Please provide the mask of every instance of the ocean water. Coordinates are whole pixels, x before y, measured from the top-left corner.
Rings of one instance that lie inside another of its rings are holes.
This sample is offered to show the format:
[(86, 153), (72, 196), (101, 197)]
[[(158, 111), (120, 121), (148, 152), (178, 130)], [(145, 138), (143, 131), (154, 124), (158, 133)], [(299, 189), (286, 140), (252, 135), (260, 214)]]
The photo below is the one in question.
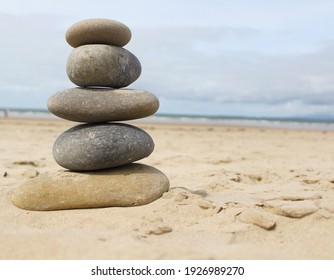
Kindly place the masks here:
[[(217, 116), (178, 115), (158, 114), (154, 115), (140, 120), (138, 121), (145, 122), (171, 123), (178, 124), (176, 123), (191, 124), (216, 125), (232, 126), (253, 127), (280, 128), (304, 130), (334, 131), (334, 119), (322, 119), (300, 118), (271, 118), (265, 117), (261, 118), (245, 117)], [(35, 109), (8, 109), (0, 108), (0, 118), (34, 119), (59, 119), (47, 110)]]
[(296, 118), (269, 118), (265, 117), (261, 118), (247, 117), (216, 116), (195, 116), (159, 115), (155, 115), (149, 118), (162, 122), (180, 123), (199, 124), (221, 125), (228, 126), (254, 127), (277, 128), (295, 129), (302, 130), (310, 130), (333, 131), (334, 129), (334, 120), (326, 119), (318, 119)]

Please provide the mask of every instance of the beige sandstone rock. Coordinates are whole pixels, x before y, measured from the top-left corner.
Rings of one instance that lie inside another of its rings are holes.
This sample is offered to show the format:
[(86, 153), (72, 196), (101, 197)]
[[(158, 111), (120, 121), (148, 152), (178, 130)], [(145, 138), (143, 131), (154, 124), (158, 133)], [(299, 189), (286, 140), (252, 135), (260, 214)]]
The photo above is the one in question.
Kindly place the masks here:
[(255, 209), (245, 209), (239, 216), (239, 218), (241, 222), (253, 224), (265, 229), (270, 230), (275, 228), (276, 224), (276, 220), (273, 214), (265, 212), (266, 211)]
[(271, 200), (273, 201), (267, 201), (264, 203), (264, 207), (265, 207), (272, 210), (275, 214), (292, 218), (301, 218), (310, 214), (317, 212), (319, 209), (316, 205), (314, 201), (307, 200), (297, 201)]
[(24, 184), (17, 188), (12, 197), (12, 201), (17, 207), (28, 210), (54, 210), (80, 208), (89, 208), (119, 206), (135, 206), (147, 204), (161, 197), (169, 188), (169, 181), (165, 174), (153, 167), (141, 164), (130, 164), (125, 166), (117, 168), (102, 171), (81, 173), (62, 170), (54, 172), (45, 173), (33, 179), (29, 180)]

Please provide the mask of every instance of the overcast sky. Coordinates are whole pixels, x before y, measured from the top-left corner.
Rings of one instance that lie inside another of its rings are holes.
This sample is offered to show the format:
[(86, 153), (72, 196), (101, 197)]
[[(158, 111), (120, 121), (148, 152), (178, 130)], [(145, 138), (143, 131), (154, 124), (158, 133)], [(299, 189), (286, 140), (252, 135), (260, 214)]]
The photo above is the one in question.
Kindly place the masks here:
[(334, 115), (334, 0), (232, 0), (154, 0), (124, 0), (120, 1), (106, 0), (49, 0), (8, 1), (0, 0), (0, 107), (33, 108), (45, 109), (48, 97), (57, 91), (74, 86), (66, 76), (66, 60), (72, 49), (65, 41), (65, 33), (68, 27), (79, 20), (90, 18), (109, 18), (124, 22), (132, 31), (132, 40), (125, 47), (139, 58), (142, 65), (142, 75), (129, 87), (148, 90), (157, 95), (161, 102), (160, 113), (179, 113), (209, 115), (278, 116)]

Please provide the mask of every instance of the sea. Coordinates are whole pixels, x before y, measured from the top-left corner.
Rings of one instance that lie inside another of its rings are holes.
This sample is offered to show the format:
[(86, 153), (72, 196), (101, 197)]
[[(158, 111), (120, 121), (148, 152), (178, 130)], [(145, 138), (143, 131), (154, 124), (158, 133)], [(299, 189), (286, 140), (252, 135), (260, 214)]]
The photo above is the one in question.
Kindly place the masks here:
[[(263, 117), (228, 116), (211, 116), (191, 115), (161, 114), (157, 113), (152, 116), (139, 120), (143, 122), (172, 123), (173, 124), (191, 124), (214, 125), (231, 126), (250, 127), (279, 128), (304, 130), (334, 131), (334, 119), (328, 118), (291, 117), (287, 118)], [(60, 119), (45, 109), (33, 109), (11, 108), (0, 108), (0, 119), (8, 118), (19, 119), (47, 119), (53, 120)]]

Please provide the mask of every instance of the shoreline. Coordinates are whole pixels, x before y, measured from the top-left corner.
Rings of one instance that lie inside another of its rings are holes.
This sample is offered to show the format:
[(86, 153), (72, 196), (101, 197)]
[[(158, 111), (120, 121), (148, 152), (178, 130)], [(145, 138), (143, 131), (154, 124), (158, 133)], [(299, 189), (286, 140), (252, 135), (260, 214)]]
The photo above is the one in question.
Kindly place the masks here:
[[(176, 115), (169, 115), (157, 113), (151, 116), (136, 120), (130, 120), (125, 122), (154, 123), (161, 124), (166, 123), (180, 125), (200, 125), (236, 127), (274, 128), (282, 129), (299, 130), (324, 131), (334, 131), (334, 120), (326, 119), (289, 118), (262, 118), (250, 117), (214, 116), (198, 116)], [(27, 109), (12, 109), (0, 108), (0, 112), (3, 111), (3, 115), (1, 119), (33, 119), (37, 120), (41, 119), (50, 120), (63, 120), (52, 114), (47, 110)]]
[[(211, 120), (200, 121), (191, 118), (182, 120), (174, 118), (162, 118), (155, 116), (150, 116), (142, 119), (122, 121), (116, 121), (133, 124), (145, 124), (179, 126), (201, 126), (205, 127), (208, 126), (217, 127), (244, 128), (267, 129), (280, 129), (287, 130), (310, 131), (318, 131), (329, 132), (334, 131), (334, 123), (320, 122), (313, 121), (311, 122), (304, 121), (300, 122), (284, 121), (282, 122), (278, 121), (256, 120), (227, 120), (209, 121)], [(75, 125), (84, 124), (82, 123), (66, 120), (52, 115), (45, 117), (31, 116), (27, 117), (19, 116), (9, 116), (0, 118), (0, 121), (12, 120), (25, 121), (63, 122), (72, 123)]]

